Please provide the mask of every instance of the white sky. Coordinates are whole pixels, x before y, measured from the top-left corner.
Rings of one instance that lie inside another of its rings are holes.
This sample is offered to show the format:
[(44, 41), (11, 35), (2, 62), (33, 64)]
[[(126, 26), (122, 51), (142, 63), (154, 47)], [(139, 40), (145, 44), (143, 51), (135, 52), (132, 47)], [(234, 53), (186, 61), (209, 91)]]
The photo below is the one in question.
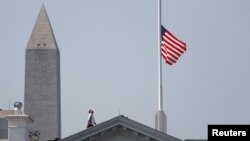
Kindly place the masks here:
[[(146, 125), (154, 128), (154, 118), (157, 108), (157, 0), (49, 0), (44, 0), (45, 4), (61, 54), (61, 78), (62, 136), (65, 137), (85, 129), (88, 109), (94, 109), (97, 124), (103, 122), (121, 114)], [(167, 115), (167, 128), (169, 134), (181, 139), (194, 138), (207, 138), (207, 124), (250, 124), (250, 86), (250, 49), (249, 45), (250, 37), (250, 0), (211, 0), (207, 1), (195, 0), (162, 0), (162, 24), (181, 40), (187, 43), (187, 52), (182, 55), (177, 64), (170, 66), (163, 62), (164, 109)], [(0, 109), (8, 109), (11, 100), (11, 109), (14, 101), (23, 101), (24, 91), (25, 50), (43, 0), (0, 0)]]

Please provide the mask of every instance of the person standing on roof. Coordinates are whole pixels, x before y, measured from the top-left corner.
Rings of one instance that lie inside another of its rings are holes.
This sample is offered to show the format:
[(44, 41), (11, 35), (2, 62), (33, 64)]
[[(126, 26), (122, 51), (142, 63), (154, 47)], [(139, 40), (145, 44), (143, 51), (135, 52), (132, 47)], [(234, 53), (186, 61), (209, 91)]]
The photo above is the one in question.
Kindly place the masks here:
[(87, 129), (88, 128), (96, 125), (95, 119), (93, 113), (94, 115), (94, 111), (91, 109), (90, 108), (89, 112), (87, 125)]

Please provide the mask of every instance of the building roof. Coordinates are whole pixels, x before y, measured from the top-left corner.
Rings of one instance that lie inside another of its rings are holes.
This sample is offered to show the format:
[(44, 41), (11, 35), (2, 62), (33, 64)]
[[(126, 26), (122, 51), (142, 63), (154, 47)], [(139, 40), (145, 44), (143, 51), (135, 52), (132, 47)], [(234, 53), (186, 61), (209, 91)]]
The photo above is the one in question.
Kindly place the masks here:
[(185, 139), (187, 140), (183, 140), (186, 141), (208, 141), (204, 139)]
[(13, 115), (14, 114), (14, 110), (2, 110), (1, 108), (0, 113), (0, 118), (5, 118), (5, 116), (9, 115)]
[(85, 130), (79, 132), (63, 139), (60, 140), (63, 141), (76, 141), (92, 140), (96, 139), (99, 140), (103, 140), (99, 138), (101, 138), (113, 132), (116, 132), (116, 134), (124, 135), (135, 136), (135, 138), (143, 138), (144, 140), (153, 141), (182, 141), (182, 140), (152, 128), (147, 126), (128, 118), (121, 115), (116, 117), (115, 117), (105, 122), (96, 125)]

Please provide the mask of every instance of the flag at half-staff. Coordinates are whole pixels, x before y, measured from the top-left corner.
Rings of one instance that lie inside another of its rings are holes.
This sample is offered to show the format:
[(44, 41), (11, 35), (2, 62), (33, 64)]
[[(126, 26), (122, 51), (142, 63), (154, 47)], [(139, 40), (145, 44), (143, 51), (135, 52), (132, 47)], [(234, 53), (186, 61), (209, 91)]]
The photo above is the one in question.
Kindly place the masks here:
[(171, 33), (162, 26), (161, 27), (162, 37), (161, 48), (161, 52), (162, 56), (167, 64), (171, 65), (177, 62), (177, 61), (182, 54), (187, 50), (186, 45), (187, 44), (183, 42), (178, 39)]

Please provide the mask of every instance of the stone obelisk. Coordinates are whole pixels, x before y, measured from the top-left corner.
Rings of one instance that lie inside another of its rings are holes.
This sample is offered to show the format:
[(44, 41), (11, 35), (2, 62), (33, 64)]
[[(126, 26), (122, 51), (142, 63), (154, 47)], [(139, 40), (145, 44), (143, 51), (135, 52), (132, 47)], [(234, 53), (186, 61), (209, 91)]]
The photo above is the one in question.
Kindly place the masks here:
[(60, 55), (50, 22), (45, 8), (44, 3), (41, 8), (26, 49), (25, 80), (24, 108), (24, 113), (30, 116), (34, 121), (29, 127), (31, 131), (38, 131), (40, 134), (40, 141), (54, 140), (61, 137), (61, 120), (60, 97)]

